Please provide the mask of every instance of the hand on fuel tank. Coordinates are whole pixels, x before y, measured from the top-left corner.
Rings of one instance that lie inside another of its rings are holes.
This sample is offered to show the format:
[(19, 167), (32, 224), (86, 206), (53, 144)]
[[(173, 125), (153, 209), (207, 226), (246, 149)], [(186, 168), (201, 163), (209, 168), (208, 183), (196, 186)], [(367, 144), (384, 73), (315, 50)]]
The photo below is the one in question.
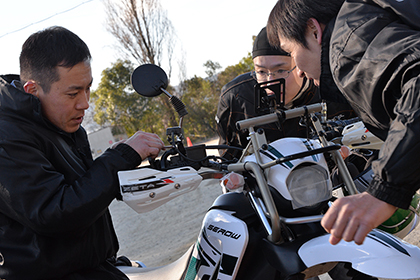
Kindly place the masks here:
[(365, 238), (370, 231), (378, 226), (389, 218), (395, 212), (396, 207), (378, 199), (366, 192), (341, 198), (340, 198), (334, 202), (321, 221), (321, 225), (331, 234), (330, 243), (333, 245), (337, 244), (341, 239), (348, 242), (353, 241), (360, 246), (363, 243)]

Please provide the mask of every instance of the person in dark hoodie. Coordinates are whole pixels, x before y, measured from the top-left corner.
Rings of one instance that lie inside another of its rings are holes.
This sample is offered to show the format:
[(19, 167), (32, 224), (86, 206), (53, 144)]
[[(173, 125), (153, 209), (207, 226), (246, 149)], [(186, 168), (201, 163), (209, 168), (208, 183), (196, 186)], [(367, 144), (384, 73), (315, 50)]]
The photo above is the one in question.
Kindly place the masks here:
[(340, 240), (353, 241), (358, 244), (362, 244), (368, 233), (386, 220), (399, 208), (408, 209), (413, 196), (420, 186), (420, 164), (418, 164), (420, 127), (420, 28), (420, 1), (362, 0), (279, 0), (271, 12), (267, 26), (270, 42), (289, 52), (307, 78), (313, 79), (320, 87), (322, 96), (326, 98), (334, 98), (339, 94), (344, 95), (369, 130), (375, 135), (385, 141), (378, 158), (372, 165), (374, 177), (366, 192), (338, 199), (327, 212), (322, 221), (322, 225), (331, 234), (330, 243), (337, 244)]
[[(219, 134), (219, 144), (223, 144), (236, 147), (245, 148), (248, 142), (248, 131), (237, 131), (235, 124), (237, 121), (258, 116), (255, 110), (254, 86), (259, 83), (281, 78), (286, 79), (285, 90), (285, 110), (322, 101), (318, 89), (312, 79), (307, 79), (296, 65), (291, 55), (278, 47), (272, 46), (268, 40), (266, 27), (264, 27), (255, 39), (252, 51), (252, 55), (255, 71), (238, 76), (223, 87), (218, 106), (216, 118), (217, 122), (217, 130)], [(286, 137), (307, 137), (306, 128), (300, 124), (300, 118), (294, 118), (284, 122), (279, 126), (272, 124), (262, 126), (269, 142)], [(346, 263), (340, 263), (329, 272), (329, 276), (334, 280), (360, 279), (378, 279), (356, 271)], [(328, 119), (338, 116), (343, 119), (352, 118), (356, 116), (349, 104), (343, 98), (327, 102)], [(227, 159), (239, 158), (241, 152), (233, 148), (220, 151), (221, 156)]]
[[(322, 101), (318, 89), (312, 80), (302, 76), (302, 71), (297, 68), (291, 55), (278, 47), (273, 47), (268, 40), (266, 27), (264, 27), (255, 39), (252, 52), (255, 71), (243, 74), (237, 77), (222, 88), (216, 119), (219, 136), (219, 144), (224, 144), (236, 147), (245, 148), (248, 142), (248, 131), (237, 131), (235, 124), (237, 121), (257, 116), (255, 109), (255, 84), (281, 78), (286, 79), (285, 90), (285, 102), (284, 109), (289, 109)], [(279, 126), (272, 124), (262, 126), (269, 142), (286, 137), (307, 137), (306, 128), (301, 125), (298, 117), (284, 122)], [(336, 280), (359, 279), (378, 279), (356, 271), (346, 263), (339, 263), (329, 272), (329, 276)], [(343, 119), (351, 118), (356, 116), (349, 104), (343, 99), (327, 102), (328, 119), (338, 116)], [(241, 153), (237, 149), (229, 149), (220, 151), (221, 156), (228, 159), (238, 158)], [(268, 91), (268, 95), (273, 93)], [(315, 277), (310, 280), (318, 279)]]
[[(300, 76), (300, 69), (297, 68), (292, 57), (286, 52), (279, 48), (272, 47), (268, 41), (266, 27), (264, 27), (255, 38), (252, 51), (252, 56), (255, 70), (238, 76), (223, 87), (221, 93), (217, 111), (216, 119), (220, 145), (227, 145), (236, 147), (245, 148), (248, 142), (248, 131), (238, 131), (236, 127), (236, 122), (245, 119), (254, 117), (264, 113), (255, 111), (255, 93), (254, 88), (258, 83), (267, 82), (277, 79), (284, 78), (285, 84), (284, 109), (288, 109), (315, 103), (322, 101), (317, 88), (312, 80)], [(307, 129), (299, 124), (299, 119), (295, 118), (284, 122), (280, 124), (270, 124), (262, 126), (265, 132), (268, 141), (271, 142), (284, 137), (307, 137)], [(330, 102), (327, 107), (328, 117), (340, 116), (344, 119), (354, 117), (355, 115), (353, 109), (345, 102), (341, 103), (334, 103)], [(224, 158), (229, 159), (238, 158), (240, 154), (240, 150), (230, 149), (218, 151)], [(267, 95), (273, 94), (273, 91), (267, 90)]]
[(88, 104), (92, 82), (90, 61), (91, 57), (88, 47), (77, 35), (62, 27), (51, 27), (31, 35), (23, 45), (20, 57), (20, 75), (0, 75), (0, 278), (9, 280), (18, 279), (129, 279), (108, 260), (116, 256), (119, 246), (108, 208), (109, 204), (119, 195), (118, 171), (136, 168), (147, 156), (155, 157), (163, 147), (163, 143), (157, 135), (139, 131), (123, 143), (117, 143), (93, 161), (86, 133), (81, 124)]

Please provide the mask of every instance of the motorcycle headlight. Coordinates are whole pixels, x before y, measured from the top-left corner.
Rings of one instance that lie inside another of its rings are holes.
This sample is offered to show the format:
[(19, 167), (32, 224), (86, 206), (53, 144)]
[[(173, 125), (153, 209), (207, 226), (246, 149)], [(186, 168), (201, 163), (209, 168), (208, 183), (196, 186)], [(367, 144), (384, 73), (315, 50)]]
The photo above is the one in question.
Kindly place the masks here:
[(303, 165), (294, 169), (289, 175), (286, 181), (286, 183), (292, 198), (292, 203), (293, 209), (304, 207), (311, 206), (328, 199), (332, 197), (332, 188), (328, 173), (323, 167), (313, 164), (315, 165)]

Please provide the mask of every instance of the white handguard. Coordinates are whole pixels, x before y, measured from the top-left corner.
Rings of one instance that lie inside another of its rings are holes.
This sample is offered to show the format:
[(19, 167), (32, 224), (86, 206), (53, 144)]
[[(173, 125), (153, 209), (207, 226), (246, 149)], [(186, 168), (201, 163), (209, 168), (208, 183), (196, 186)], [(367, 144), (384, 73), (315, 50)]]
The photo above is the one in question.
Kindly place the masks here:
[(343, 137), (342, 138), (342, 144), (351, 148), (352, 149), (375, 149), (379, 150), (384, 142), (374, 135), (367, 129), (362, 121), (349, 125), (344, 128), (342, 132)]
[(138, 213), (142, 213), (150, 211), (183, 194), (196, 189), (201, 182), (202, 178), (195, 169), (188, 166), (180, 168), (173, 169), (166, 171), (160, 171), (149, 168), (143, 168), (125, 171), (119, 171), (118, 174), (122, 199), (124, 202)]

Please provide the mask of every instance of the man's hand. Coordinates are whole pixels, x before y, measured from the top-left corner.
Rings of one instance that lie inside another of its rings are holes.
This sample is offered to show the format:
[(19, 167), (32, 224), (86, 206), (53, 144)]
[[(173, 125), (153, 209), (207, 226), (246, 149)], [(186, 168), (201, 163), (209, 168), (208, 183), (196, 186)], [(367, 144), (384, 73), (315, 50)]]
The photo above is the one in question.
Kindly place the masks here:
[(380, 200), (365, 192), (363, 193), (340, 198), (334, 202), (332, 206), (327, 212), (321, 221), (321, 225), (331, 234), (330, 242), (333, 246), (342, 239), (348, 242), (353, 241), (360, 246), (369, 232), (388, 219), (395, 212), (396, 207)]
[(155, 158), (158, 154), (160, 150), (164, 149), (164, 144), (162, 140), (155, 134), (139, 131), (132, 136), (124, 142), (126, 144), (130, 146), (140, 155), (143, 160), (149, 157)]

